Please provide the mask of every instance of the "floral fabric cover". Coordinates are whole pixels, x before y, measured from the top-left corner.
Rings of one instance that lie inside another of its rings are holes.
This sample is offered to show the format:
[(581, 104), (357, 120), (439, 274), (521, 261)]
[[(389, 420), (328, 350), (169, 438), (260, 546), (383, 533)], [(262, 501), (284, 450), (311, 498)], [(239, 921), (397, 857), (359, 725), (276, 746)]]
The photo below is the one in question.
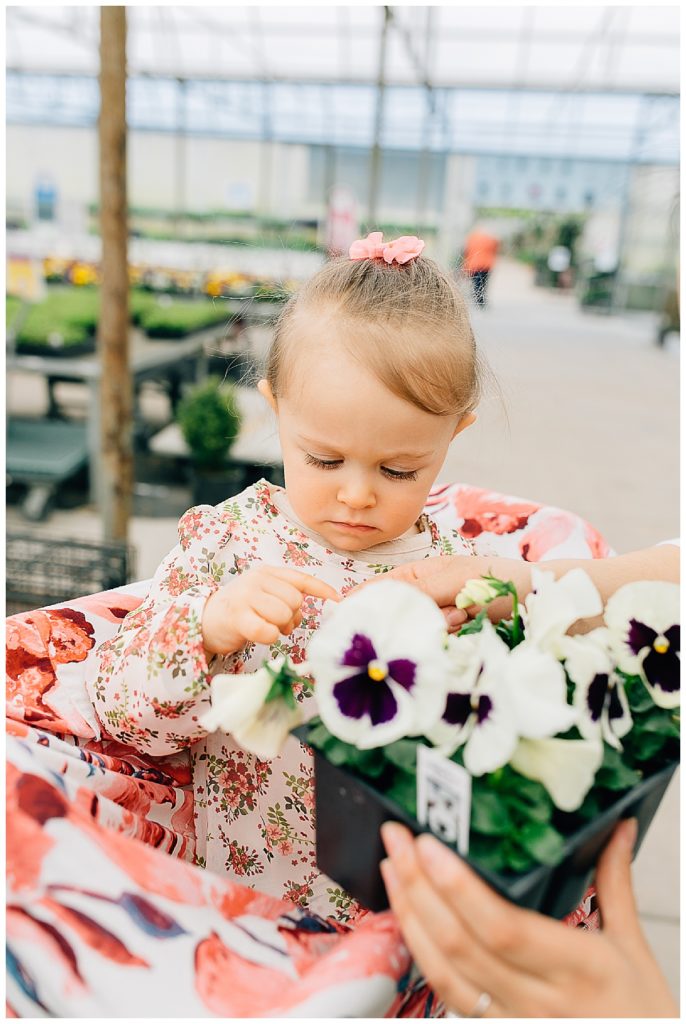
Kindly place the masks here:
[[(343, 590), (394, 564), (441, 551), (465, 550), (465, 537), (476, 551), (538, 560), (555, 557), (600, 557), (610, 551), (601, 536), (580, 518), (568, 512), (458, 484), (433, 489), (419, 535), (391, 544), (381, 564), (360, 563), (322, 548), (275, 504), (272, 485), (262, 484), (216, 509), (195, 508), (180, 520), (181, 543), (151, 581), (16, 616), (7, 621), (7, 874), (8, 1016), (436, 1016), (443, 1011), (415, 972), (391, 914), (368, 914), (316, 872), (313, 853), (312, 770), (307, 750), (292, 740), (293, 765), (258, 764), (223, 736), (212, 749), (195, 721), (205, 706), (208, 681), (216, 666), (206, 664), (199, 639), (199, 614), (208, 593), (255, 558), (304, 567)], [(321, 609), (306, 607), (305, 628), (283, 647), (298, 661)], [(581, 906), (568, 920), (570, 925), (597, 928), (594, 894), (590, 890)], [(212, 801), (218, 836), (197, 834), (198, 804)], [(256, 668), (266, 649), (234, 655), (233, 671)], [(260, 872), (250, 872), (242, 853), (248, 822)], [(265, 546), (265, 536), (278, 536), (278, 547)], [(221, 853), (207, 865), (210, 845)], [(269, 874), (277, 857), (282, 869)]]

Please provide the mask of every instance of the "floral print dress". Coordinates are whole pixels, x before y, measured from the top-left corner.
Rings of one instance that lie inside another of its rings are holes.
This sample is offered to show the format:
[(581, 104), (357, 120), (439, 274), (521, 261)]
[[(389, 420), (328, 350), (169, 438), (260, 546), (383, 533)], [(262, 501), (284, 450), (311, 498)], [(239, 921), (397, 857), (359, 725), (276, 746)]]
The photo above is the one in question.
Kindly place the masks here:
[[(283, 652), (296, 663), (304, 661), (307, 645), (320, 620), (323, 601), (306, 595), (301, 626), (271, 646), (251, 643), (235, 654), (206, 661), (201, 634), (202, 611), (209, 595), (255, 564), (295, 567), (330, 584), (343, 595), (368, 578), (404, 563), (448, 551), (470, 553), (469, 543), (454, 530), (442, 537), (434, 522), (424, 514), (406, 536), (354, 555), (334, 549), (296, 518), (284, 490), (263, 480), (216, 507), (200, 506), (189, 510), (179, 522), (180, 543), (160, 565), (145, 602), (125, 618), (117, 635), (99, 648), (87, 675), (87, 688), (104, 731), (110, 736), (157, 758), (190, 747), (195, 809), (196, 863), (276, 897), (287, 899), (318, 914), (349, 921), (356, 909), (350, 897), (316, 869), (312, 754), (295, 738), (290, 736), (281, 755), (272, 761), (261, 761), (241, 748), (229, 734), (206, 734), (198, 720), (210, 707), (209, 688), (211, 677), (218, 672), (253, 672), (267, 659)], [(302, 691), (297, 698), (307, 702), (306, 718), (316, 713), (316, 699)]]

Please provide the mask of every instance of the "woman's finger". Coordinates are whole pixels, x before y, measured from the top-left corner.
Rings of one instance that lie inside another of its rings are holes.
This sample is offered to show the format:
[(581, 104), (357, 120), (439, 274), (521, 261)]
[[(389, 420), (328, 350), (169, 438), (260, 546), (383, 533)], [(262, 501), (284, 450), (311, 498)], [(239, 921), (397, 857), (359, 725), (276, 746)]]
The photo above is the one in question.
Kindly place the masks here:
[(623, 940), (634, 941), (642, 936), (633, 890), (631, 874), (631, 861), (637, 834), (637, 819), (628, 819), (620, 823), (615, 830), (598, 863), (596, 874), (596, 886), (603, 924), (603, 930), (621, 944)]
[(486, 987), (503, 1002), (503, 997), (513, 1000), (518, 1007), (540, 1004), (546, 994), (541, 978), (515, 968), (479, 940), (453, 909), (442, 893), (438, 892), (419, 864), (414, 843), (397, 844), (394, 851), (392, 830), (384, 825), (384, 841), (391, 832), (391, 841), (387, 843), (391, 858), (391, 866), (398, 883), (397, 899), (405, 912), (410, 914), (432, 934), (434, 944), (449, 962), (456, 965), (462, 978), (477, 989), (477, 993)]
[(470, 869), (468, 865), (435, 837), (425, 834), (416, 840), (418, 859), (435, 887), (473, 934), (490, 950), (510, 963), (543, 977), (563, 959), (568, 963), (569, 957), (575, 954), (580, 964), (586, 960), (587, 951), (569, 940), (571, 933), (567, 926), (537, 913), (514, 905), (499, 895)]
[[(381, 862), (381, 871), (389, 898), (390, 905), (398, 920), (404, 939), (423, 975), (447, 1008), (468, 1017), (477, 1007), (485, 989), (479, 989), (462, 975), (459, 964), (448, 958), (435, 940), (436, 929), (414, 914), (408, 902), (405, 888), (397, 877), (392, 861)], [(503, 1009), (488, 991), (490, 1002), (479, 1016), (494, 1017), (504, 1016)]]
[[(415, 842), (419, 863), (433, 886), (472, 937), (493, 955), (520, 970), (526, 971), (540, 979), (545, 979), (562, 963), (573, 967), (587, 965), (587, 950), (576, 943), (567, 927), (537, 913), (517, 907), (500, 896), (471, 870), (465, 862), (433, 836), (424, 833)], [(574, 966), (569, 963), (571, 956), (575, 957)]]

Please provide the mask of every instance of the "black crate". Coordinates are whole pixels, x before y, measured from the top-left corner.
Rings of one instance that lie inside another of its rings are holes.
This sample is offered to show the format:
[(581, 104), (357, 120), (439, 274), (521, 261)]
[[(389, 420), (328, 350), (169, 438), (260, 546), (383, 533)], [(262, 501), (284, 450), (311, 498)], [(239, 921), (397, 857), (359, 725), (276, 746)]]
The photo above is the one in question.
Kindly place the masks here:
[(135, 578), (135, 551), (122, 542), (84, 542), (43, 535), (8, 534), (6, 544), (6, 614), (11, 615), (122, 586)]

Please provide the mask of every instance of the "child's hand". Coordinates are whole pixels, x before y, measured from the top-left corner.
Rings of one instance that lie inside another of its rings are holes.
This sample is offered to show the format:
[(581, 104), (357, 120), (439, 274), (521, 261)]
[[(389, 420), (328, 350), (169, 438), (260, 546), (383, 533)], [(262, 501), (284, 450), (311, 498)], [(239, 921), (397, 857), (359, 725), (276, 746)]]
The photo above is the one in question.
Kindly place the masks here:
[(209, 655), (234, 653), (250, 642), (265, 644), (273, 644), (281, 634), (287, 635), (300, 624), (302, 617), (301, 608), (304, 595), (339, 601), (340, 597), (331, 586), (307, 574), (290, 569), (260, 565), (246, 571), (225, 587), (220, 587), (207, 601), (203, 612), (202, 629), (205, 650)]

